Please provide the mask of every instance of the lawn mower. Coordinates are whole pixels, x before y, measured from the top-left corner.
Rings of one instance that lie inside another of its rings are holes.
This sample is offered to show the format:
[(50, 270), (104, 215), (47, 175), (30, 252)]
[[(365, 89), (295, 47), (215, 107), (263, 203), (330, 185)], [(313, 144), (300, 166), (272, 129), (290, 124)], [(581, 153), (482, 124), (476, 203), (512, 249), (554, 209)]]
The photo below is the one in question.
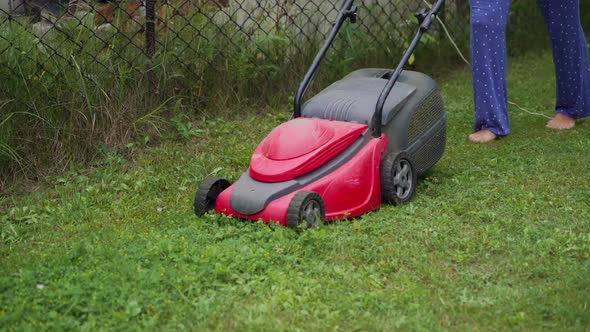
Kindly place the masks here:
[(429, 29), (445, 0), (440, 0), (428, 10), (424, 9), (416, 14), (419, 24), (419, 29), (396, 69), (361, 69), (353, 72), (328, 87), (302, 105), (303, 97), (333, 41), (346, 20), (357, 22), (357, 8), (352, 0), (344, 0), (333, 28), (300, 85), (295, 97), (293, 118), (275, 128), (255, 149), (248, 170), (233, 184), (221, 177), (208, 177), (197, 190), (194, 205), (195, 215), (200, 216), (211, 210), (223, 214), (240, 218), (273, 222), (291, 227), (314, 227), (320, 222), (358, 216), (380, 207), (382, 202), (398, 205), (410, 201), (414, 195), (418, 178), (432, 167), (442, 156), (445, 150), (447, 117), (440, 93), (434, 80), (422, 73), (403, 70), (424, 33)]

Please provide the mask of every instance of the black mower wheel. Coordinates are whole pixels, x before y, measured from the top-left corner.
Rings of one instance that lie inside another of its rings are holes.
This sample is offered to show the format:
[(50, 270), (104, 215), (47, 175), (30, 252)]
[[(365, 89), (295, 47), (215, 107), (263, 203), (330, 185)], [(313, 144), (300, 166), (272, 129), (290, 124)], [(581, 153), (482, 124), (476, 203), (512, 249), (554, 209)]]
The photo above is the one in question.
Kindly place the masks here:
[(417, 175), (411, 159), (408, 154), (404, 152), (398, 153), (388, 153), (382, 162), (381, 169), (381, 186), (382, 200), (387, 203), (395, 205), (400, 205), (409, 202), (413, 197), (416, 189), (417, 181)]
[(316, 227), (325, 220), (325, 205), (323, 200), (320, 195), (314, 192), (299, 192), (292, 198), (287, 211), (287, 226), (291, 228), (296, 228), (305, 223), (305, 227), (308, 228)]
[(220, 177), (213, 176), (205, 179), (205, 180), (200, 186), (196, 193), (194, 204), (194, 209), (196, 216), (202, 216), (209, 211), (214, 209), (217, 198), (221, 192), (222, 192), (230, 186), (230, 182), (225, 179)]

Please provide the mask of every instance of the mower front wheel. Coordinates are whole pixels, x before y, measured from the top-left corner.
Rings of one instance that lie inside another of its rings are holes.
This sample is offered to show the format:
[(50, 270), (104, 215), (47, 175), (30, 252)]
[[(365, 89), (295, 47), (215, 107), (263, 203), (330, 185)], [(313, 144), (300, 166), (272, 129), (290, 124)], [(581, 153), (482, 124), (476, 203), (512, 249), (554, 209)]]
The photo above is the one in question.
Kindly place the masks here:
[(381, 169), (381, 188), (382, 200), (387, 203), (395, 205), (399, 205), (409, 202), (413, 197), (416, 189), (417, 181), (417, 175), (410, 157), (407, 153), (403, 152), (398, 153), (388, 153), (382, 162)]
[(325, 220), (325, 205), (323, 200), (319, 194), (314, 192), (299, 192), (292, 198), (287, 211), (287, 226), (291, 228), (296, 228), (303, 224), (307, 228), (311, 228), (316, 227)]
[(231, 185), (230, 182), (225, 179), (220, 177), (213, 176), (205, 179), (197, 191), (194, 202), (194, 209), (195, 213), (198, 217), (202, 216), (209, 211), (213, 210), (218, 196), (226, 189)]

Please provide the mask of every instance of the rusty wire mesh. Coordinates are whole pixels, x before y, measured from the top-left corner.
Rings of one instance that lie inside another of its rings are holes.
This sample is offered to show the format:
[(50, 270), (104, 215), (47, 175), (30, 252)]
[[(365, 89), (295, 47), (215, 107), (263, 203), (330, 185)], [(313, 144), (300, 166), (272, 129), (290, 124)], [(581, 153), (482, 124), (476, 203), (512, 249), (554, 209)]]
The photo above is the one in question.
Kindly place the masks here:
[[(119, 1), (93, 0), (0, 0), (0, 66), (14, 75), (23, 75), (23, 60), (35, 68), (25, 78), (30, 79), (44, 75), (59, 77), (68, 68), (86, 73), (115, 74), (114, 68), (123, 66), (140, 75), (150, 69), (158, 70), (157, 64), (165, 61), (168, 74), (177, 74), (198, 81), (216, 59), (243, 54), (228, 51), (250, 49), (253, 65), (271, 65), (275, 62), (286, 63), (310, 51), (310, 45), (317, 45), (327, 34), (340, 6), (340, 0), (321, 1), (307, 0), (238, 0), (234, 1), (174, 0)], [(369, 45), (396, 45), (409, 36), (413, 13), (424, 4), (419, 0), (374, 0), (357, 2), (360, 8), (360, 20), (357, 28)], [(466, 0), (448, 0), (444, 15), (452, 32), (464, 37), (468, 16)], [(283, 45), (283, 51), (277, 54), (274, 49)]]

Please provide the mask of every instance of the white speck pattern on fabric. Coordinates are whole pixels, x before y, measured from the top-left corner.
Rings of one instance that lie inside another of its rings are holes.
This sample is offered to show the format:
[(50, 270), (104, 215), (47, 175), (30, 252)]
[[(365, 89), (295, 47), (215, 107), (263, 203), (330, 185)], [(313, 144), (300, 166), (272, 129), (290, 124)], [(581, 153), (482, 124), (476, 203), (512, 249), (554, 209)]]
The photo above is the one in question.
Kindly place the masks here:
[[(510, 8), (511, 0), (470, 0), (471, 14), (471, 53), (476, 117), (475, 122), (475, 131), (487, 129), (499, 136), (504, 136), (510, 133), (509, 116), (508, 118), (506, 30)], [(590, 116), (590, 60), (588, 54), (587, 42), (581, 25), (579, 0), (539, 0), (538, 2), (546, 22), (550, 37), (556, 73), (557, 89), (556, 111), (575, 119)]]

